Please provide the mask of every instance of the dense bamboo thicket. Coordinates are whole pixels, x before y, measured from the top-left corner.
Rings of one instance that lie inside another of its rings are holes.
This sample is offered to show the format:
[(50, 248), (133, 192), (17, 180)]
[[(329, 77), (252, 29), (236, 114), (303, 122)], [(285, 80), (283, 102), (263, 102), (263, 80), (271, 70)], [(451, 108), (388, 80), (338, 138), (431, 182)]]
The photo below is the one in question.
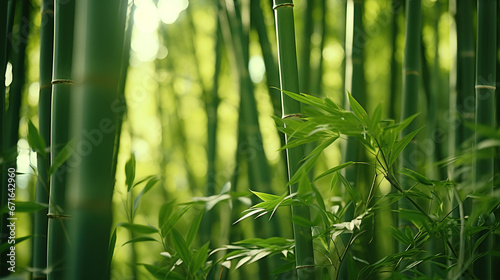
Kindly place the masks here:
[(441, 279), (497, 279), (499, 257), (499, 144), (497, 80), (499, 61), (497, 1), (367, 0), (332, 1), (320, 0), (113, 0), (107, 1), (29, 0), (0, 2), (0, 92), (0, 136), (0, 276), (10, 279)]

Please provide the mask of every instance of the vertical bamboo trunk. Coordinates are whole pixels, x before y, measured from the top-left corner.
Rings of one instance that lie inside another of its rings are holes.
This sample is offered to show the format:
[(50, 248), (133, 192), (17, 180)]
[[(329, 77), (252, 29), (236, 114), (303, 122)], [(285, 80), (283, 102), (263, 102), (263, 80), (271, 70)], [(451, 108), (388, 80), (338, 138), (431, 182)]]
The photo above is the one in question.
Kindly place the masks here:
[[(206, 186), (205, 195), (208, 196), (215, 195), (217, 188), (216, 168), (217, 150), (217, 126), (218, 120), (217, 113), (219, 101), (218, 94), (219, 80), (222, 58), (222, 41), (223, 43), (222, 33), (219, 16), (217, 16), (216, 22), (217, 26), (216, 31), (215, 54), (215, 67), (213, 77), (213, 82), (211, 91), (205, 93), (205, 102), (207, 118), (207, 165)], [(202, 227), (200, 245), (210, 241), (211, 237), (211, 231), (210, 229), (216, 221), (218, 213), (213, 209), (205, 214), (200, 225)]]
[[(417, 113), (418, 109), (420, 81), (420, 68), (421, 54), (420, 50), (421, 44), (421, 0), (406, 0), (405, 44), (404, 51), (403, 80), (403, 95), (402, 100), (403, 104), (402, 108), (401, 119), (405, 119)], [(414, 157), (417, 151), (417, 144), (413, 141), (402, 151), (401, 165), (410, 169), (415, 170), (417, 166), (417, 158)], [(399, 209), (413, 209), (410, 203), (403, 197), (399, 202)], [(413, 122), (402, 131), (402, 138), (416, 129), (416, 124)], [(403, 175), (401, 181), (402, 187), (405, 189), (411, 188), (410, 183)], [(408, 222), (399, 218), (399, 227), (403, 228), (407, 226)], [(401, 251), (406, 248), (400, 248)]]
[[(40, 70), (39, 85), (40, 83), (38, 114), (39, 118), (39, 132), (47, 147), (50, 146), (51, 100), (52, 96), (52, 87), (51, 83), (52, 77), (53, 53), (54, 23), (54, 0), (45, 0), (42, 2), (41, 13), (42, 20), (40, 30)], [(35, 213), (34, 223), (33, 264), (35, 270), (33, 273), (33, 279), (46, 279), (47, 277), (45, 270), (47, 266), (47, 235), (48, 225), (47, 208)], [(36, 202), (40, 204), (49, 204), (49, 176), (48, 171), (50, 164), (50, 152), (44, 155), (37, 153), (37, 162), (38, 176), (36, 188)]]
[[(351, 33), (346, 33), (346, 88), (361, 105), (366, 108), (367, 103), (367, 99), (365, 87), (364, 62), (364, 51), (366, 43), (365, 34), (363, 23), (364, 0), (351, 0), (347, 3), (346, 26), (346, 32), (351, 29)], [(368, 183), (371, 179), (366, 170), (361, 168), (356, 165), (346, 168), (345, 173), (346, 178), (365, 198), (369, 195)], [(344, 158), (344, 162), (350, 161), (363, 162), (368, 160), (359, 141), (353, 137), (348, 137), (345, 149)], [(348, 278), (348, 267), (354, 268), (355, 263), (351, 259), (350, 253), (342, 263), (340, 269), (340, 278)], [(355, 216), (354, 202), (345, 213), (345, 221), (351, 221)], [(366, 260), (372, 262), (368, 257), (374, 255), (366, 253), (367, 247), (354, 248)], [(368, 241), (372, 234), (370, 229), (366, 228), (367, 231), (360, 238)], [(343, 240), (346, 244), (350, 239), (343, 234)], [(347, 109), (350, 104), (346, 104)], [(366, 224), (371, 224), (368, 220)]]
[(396, 100), (399, 92), (398, 89), (398, 82), (400, 78), (400, 66), (397, 62), (396, 58), (397, 46), (397, 39), (399, 30), (398, 25), (398, 20), (399, 10), (401, 9), (402, 3), (400, 3), (400, 0), (391, 0), (392, 4), (391, 33), (391, 43), (390, 76), (390, 93), (389, 114), (389, 118), (397, 119), (396, 110), (397, 103)]
[[(391, 64), (390, 73), (391, 73), (390, 88), (389, 118), (396, 119), (399, 117), (399, 112), (396, 111), (397, 101), (400, 96), (399, 92), (401, 92), (401, 87), (400, 83), (401, 79), (401, 65), (397, 62), (396, 58), (397, 46), (397, 40), (399, 32), (398, 17), (399, 13), (402, 9), (403, 4), (401, 0), (392, 0), (392, 5), (391, 34), (391, 59), (390, 66)], [(396, 226), (397, 228), (398, 222), (398, 212), (397, 214), (398, 204), (394, 204), (390, 206), (392, 220), (391, 225)], [(392, 249), (390, 252), (396, 253), (399, 249), (399, 242), (395, 238), (391, 238), (392, 242)], [(393, 193), (397, 193), (397, 190), (393, 189), (390, 191)]]
[(326, 0), (320, 0), (320, 4), (321, 18), (320, 22), (321, 32), (321, 38), (319, 46), (320, 56), (317, 63), (317, 67), (314, 69), (313, 74), (311, 78), (311, 93), (314, 93), (319, 96), (323, 96), (322, 90), (323, 78), (323, 67), (324, 63), (323, 54), (324, 49), (327, 38), (327, 16), (328, 5)]
[[(347, 34), (346, 41), (346, 89), (350, 91), (352, 95), (362, 106), (366, 106), (366, 101), (363, 54), (366, 41), (363, 39), (364, 35), (362, 19), (364, 0), (349, 0), (346, 18), (352, 22), (345, 25), (352, 28), (352, 33)], [(362, 148), (359, 142), (353, 138), (349, 138), (346, 145), (344, 161), (363, 161), (365, 158), (362, 153)], [(358, 166), (351, 166), (346, 169), (346, 177), (354, 186), (359, 187), (362, 193), (363, 182), (360, 179), (364, 176), (358, 176)], [(347, 213), (346, 219), (350, 221), (353, 217), (354, 209), (350, 209)]]
[(254, 28), (257, 32), (265, 66), (266, 71), (265, 72), (267, 83), (269, 87), (269, 92), (275, 115), (278, 116), (281, 114), (281, 108), (280, 91), (275, 88), (279, 87), (279, 80), (276, 62), (276, 59), (272, 50), (272, 45), (268, 36), (266, 24), (264, 20), (264, 15), (260, 3), (262, 1), (251, 1), (251, 13), (252, 24)]
[[(475, 91), (476, 95), (476, 124), (495, 128), (495, 122), (496, 118), (495, 114), (496, 64), (497, 7), (497, 1), (493, 0), (479, 0), (477, 8), (478, 12), (477, 33), (476, 79)], [(482, 157), (475, 158), (474, 175), (474, 193), (487, 196), (492, 194), (493, 188), (493, 182), (491, 179), (494, 174), (494, 158), (490, 157), (486, 158)], [(492, 279), (492, 270), (491, 255), (488, 254), (478, 259), (474, 263), (474, 274), (480, 279)], [(492, 248), (492, 237), (489, 233), (486, 238), (481, 244), (478, 249), (478, 253), (489, 252)], [(475, 139), (476, 150), (479, 143), (486, 138), (476, 134)], [(475, 202), (472, 208), (479, 208), (481, 202)], [(494, 154), (493, 148), (489, 148), (489, 155)], [(491, 217), (487, 217), (488, 223), (491, 223)], [(481, 231), (478, 235), (488, 234)]]
[(75, 58), (72, 70), (77, 84), (72, 93), (75, 97), (72, 101), (72, 123), (74, 127), (72, 134), (75, 138), (75, 148), (79, 161), (71, 177), (67, 197), (71, 210), (72, 223), (70, 229), (71, 246), (68, 257), (69, 271), (65, 279), (110, 279), (110, 270), (108, 260), (108, 247), (112, 218), (111, 208), (114, 180), (113, 167), (113, 150), (115, 141), (117, 113), (112, 110), (112, 105), (118, 96), (117, 92), (119, 83), (123, 48), (125, 15), (119, 14), (121, 1), (117, 0), (102, 1), (96, 0), (78, 1), (75, 11)]
[(304, 6), (305, 4), (305, 9), (303, 9), (303, 26), (302, 35), (299, 46), (300, 50), (299, 62), (298, 66), (299, 74), (299, 78), (300, 92), (308, 93), (311, 94), (310, 90), (311, 66), (310, 62), (311, 54), (311, 37), (313, 33), (314, 24), (313, 19), (313, 12), (316, 0), (310, 0), (308, 1), (303, 1)]
[[(119, 105), (114, 108), (121, 108), (116, 110), (118, 114), (118, 119), (114, 149), (113, 160), (113, 169), (112, 174), (116, 173), (116, 170), (118, 158), (118, 154), (120, 146), (120, 137), (122, 129), (123, 121), (126, 116), (126, 104), (125, 94), (126, 82), (128, 74), (128, 69), (130, 57), (131, 42), (132, 32), (134, 24), (134, 17), (136, 6), (134, 0), (132, 0), (130, 11), (127, 22), (123, 49), (122, 64), (119, 84), (118, 93), (119, 97), (115, 103)], [(122, 12), (126, 12), (128, 7), (127, 3), (123, 2), (121, 5)]]
[[(293, 12), (293, 2), (284, 0), (274, 0), (274, 4), (278, 50), (280, 81), (282, 90), (294, 92), (299, 92), (298, 76), (296, 52), (295, 34)], [(314, 279), (314, 273), (315, 269), (311, 229), (312, 228), (294, 223), (293, 228), (295, 243), (295, 249), (296, 267), (298, 279)], [(296, 172), (304, 156), (303, 147), (299, 146), (287, 150), (287, 160), (290, 179)], [(301, 115), (300, 103), (287, 96), (282, 94), (282, 117)], [(310, 210), (308, 206), (292, 206), (292, 217), (299, 217), (306, 220), (310, 220)], [(298, 190), (298, 184), (290, 185), (290, 193), (296, 193)]]
[[(7, 43), (8, 41), (7, 36), (8, 16), (7, 18), (8, 5), (8, 1), (0, 1), (0, 76), (2, 81), (5, 79), (7, 60), (6, 54), (7, 52)], [(4, 140), (3, 137), (0, 137), (0, 170), (2, 170), (0, 173), (0, 186), (3, 188), (0, 191), (0, 204), (1, 206), (5, 205), (6, 191), (3, 191), (4, 173), (5, 168), (4, 163), (5, 156), (3, 148), (3, 144)], [(4, 134), (4, 125), (6, 88), (4, 82), (0, 82), (0, 133)], [(6, 234), (4, 231), (5, 225), (3, 221), (3, 215), (0, 215), (0, 242), (5, 242), (5, 238)], [(7, 270), (1, 268), (0, 272), (0, 276), (6, 274)], [(0, 260), (2, 260), (1, 256)]]
[[(18, 19), (19, 30), (14, 34), (9, 33), (8, 37), (11, 41), (10, 48), (7, 49), (7, 60), (9, 55), (9, 50), (11, 51), (12, 71), (13, 80), (10, 86), (4, 123), (3, 140), (3, 154), (4, 164), (2, 172), (11, 168), (16, 169), (17, 165), (17, 143), (19, 139), (19, 133), (20, 111), (22, 99), (22, 94), (24, 90), (27, 69), (25, 61), (26, 57), (26, 48), (30, 31), (31, 3), (27, 0), (16, 2), (9, 2), (8, 13), (9, 26), (8, 29), (10, 32), (14, 17), (14, 6), (21, 9)], [(5, 232), (7, 222), (8, 214), (2, 214), (2, 223), (0, 244), (7, 242), (8, 233)], [(2, 187), (2, 206), (7, 205), (7, 199), (8, 181), (4, 178), (0, 184)], [(8, 259), (7, 252), (3, 252), (0, 259), (3, 267), (0, 271), (0, 277), (9, 273), (6, 263)]]
[[(51, 162), (56, 162), (56, 159), (66, 145), (68, 144), (70, 136), (69, 131), (70, 127), (69, 120), (70, 90), (73, 85), (71, 72), (73, 57), (73, 34), (75, 5), (75, 1), (56, 0), (54, 10), (55, 14), (54, 55), (52, 99), (51, 132)], [(65, 279), (66, 261), (67, 257), (66, 252), (66, 248), (70, 244), (67, 233), (68, 219), (67, 205), (65, 196), (66, 192), (68, 175), (72, 170), (69, 165), (64, 164), (52, 173), (50, 180), (50, 188), (48, 234), (48, 243), (47, 266), (49, 267), (48, 276), (49, 279)]]
[[(466, 122), (474, 122), (475, 98), (474, 78), (475, 68), (475, 53), (473, 27), (473, 1), (456, 1), (457, 52), (457, 95), (456, 104), (458, 112)], [(456, 129), (456, 147), (459, 148), (464, 142), (472, 137), (473, 131), (465, 126), (462, 122), (458, 122), (458, 126)]]

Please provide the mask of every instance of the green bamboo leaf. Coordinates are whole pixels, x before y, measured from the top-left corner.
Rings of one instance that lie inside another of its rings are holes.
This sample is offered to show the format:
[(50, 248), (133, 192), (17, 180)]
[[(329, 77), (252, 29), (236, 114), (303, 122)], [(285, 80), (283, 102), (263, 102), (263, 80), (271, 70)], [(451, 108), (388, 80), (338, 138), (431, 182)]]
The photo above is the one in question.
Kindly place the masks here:
[(280, 198), (281, 197), (276, 195), (264, 193), (250, 190), (250, 192), (251, 192), (258, 197), (263, 201), (265, 202), (268, 201), (272, 201)]
[(29, 144), (32, 149), (43, 157), (45, 158), (46, 156), (46, 144), (43, 138), (39, 133), (39, 132), (30, 119), (29, 121), (28, 119), (28, 134), (27, 139)]
[(204, 267), (209, 255), (209, 242), (207, 242), (200, 248), (195, 252), (193, 257), (192, 264), (190, 268), (191, 274), (195, 275), (197, 271), (202, 270)]
[(406, 266), (401, 272), (403, 273), (410, 270), (414, 268), (423, 262), (425, 261), (423, 260), (417, 260), (419, 261), (415, 261)]
[(356, 203), (360, 200), (360, 195), (359, 193), (343, 175), (339, 173), (338, 175), (340, 180), (348, 192), (353, 202)]
[(194, 239), (197, 233), (200, 226), (204, 211), (200, 211), (193, 221), (192, 222), (190, 227), (186, 238), (186, 242), (188, 246), (191, 246)]
[(391, 226), (391, 233), (394, 238), (399, 242), (405, 246), (407, 246), (412, 243), (412, 239), (408, 239), (408, 237), (398, 229), (394, 227)]
[(146, 242), (152, 241), (156, 242), (160, 242), (154, 238), (150, 237), (137, 237), (139, 238), (135, 238), (126, 242), (121, 245), (124, 246), (127, 244), (131, 243)]
[(404, 175), (422, 184), (431, 186), (435, 185), (431, 181), (422, 175), (412, 170), (405, 168), (401, 170), (400, 169), (399, 173)]
[(153, 179), (151, 178), (159, 177), (156, 175), (150, 175), (140, 180), (135, 182), (132, 187), (133, 188), (134, 188), (139, 185), (147, 181)]
[(373, 137), (378, 139), (378, 138), (380, 134), (380, 130), (379, 123), (381, 122), (382, 114), (382, 107), (380, 103), (376, 108), (368, 125), (370, 133), (374, 136)]
[(348, 97), (351, 109), (355, 115), (363, 125), (364, 126), (368, 127), (368, 125), (370, 122), (370, 120), (366, 112), (362, 106), (354, 99), (349, 91), (348, 92)]
[(288, 185), (292, 185), (298, 183), (301, 179), (303, 176), (307, 176), (307, 174), (314, 166), (317, 160), (323, 151), (325, 149), (333, 143), (339, 137), (333, 137), (326, 140), (315, 148), (306, 158), (304, 163), (302, 164), (288, 183)]
[(415, 136), (420, 130), (421, 128), (417, 130), (410, 133), (396, 143), (390, 154), (389, 161), (389, 165), (392, 166), (395, 161), (396, 161), (400, 154), (403, 150), (412, 140)]
[(113, 231), (113, 232), (110, 239), (108, 253), (108, 263), (111, 264), (114, 252), (115, 247), (116, 245), (116, 241), (117, 237), (116, 232), (117, 228), (116, 227)]
[(388, 126), (386, 129), (390, 129), (394, 130), (397, 134), (401, 133), (401, 131), (409, 125), (416, 117), (420, 115), (420, 113), (416, 113), (408, 117), (402, 121), (400, 123)]
[(160, 178), (156, 177), (151, 177), (146, 185), (142, 191), (135, 197), (134, 201), (133, 212), (133, 216), (135, 216), (135, 214), (139, 205), (143, 195), (144, 195), (153, 187), (157, 185), (157, 184), (160, 180)]
[(16, 201), (15, 204), (16, 212), (20, 212), (31, 213), (39, 211), (48, 208), (48, 205), (46, 204), (40, 204), (35, 202), (25, 201)]
[(356, 163), (352, 161), (348, 161), (350, 162), (347, 162), (332, 168), (324, 172), (315, 178), (313, 181), (315, 181), (330, 174), (337, 172), (345, 168), (354, 164)]
[(59, 152), (49, 168), (49, 176), (51, 175), (62, 165), (70, 158), (73, 153), (73, 141), (69, 141)]
[(156, 279), (161, 280), (167, 279), (178, 280), (185, 280), (185, 277), (174, 271), (171, 271), (169, 267), (161, 267), (153, 265), (146, 264), (142, 264), (151, 275), (153, 275)]
[(128, 229), (135, 233), (140, 234), (152, 234), (157, 233), (160, 231), (154, 227), (150, 226), (142, 225), (138, 224), (124, 223), (119, 223), (117, 226), (123, 227)]
[[(164, 203), (160, 209), (158, 217), (158, 225), (161, 230), (162, 226), (166, 224), (173, 210), (173, 208), (175, 204), (175, 200), (172, 200), (165, 203)], [(163, 237), (166, 235), (162, 235)]]
[(307, 205), (311, 204), (313, 202), (306, 199), (311, 195), (312, 191), (312, 186), (307, 175), (305, 174), (303, 174), (303, 175), (299, 181), (298, 191), (297, 193), (298, 197), (302, 198), (302, 199), (306, 198), (305, 201)]
[(302, 103), (321, 108), (324, 108), (324, 102), (322, 99), (306, 94), (303, 93), (299, 94), (289, 91), (281, 89), (278, 90), (280, 90), (287, 95), (292, 98)]
[[(5, 241), (5, 243), (1, 244), (0, 247), (0, 253), (2, 253), (7, 250), (13, 245)], [(20, 243), (33, 237), (33, 236), (29, 235), (31, 236), (26, 236), (18, 238), (15, 238), (15, 243), (16, 245)]]
[(474, 244), (473, 248), (473, 252), (476, 252), (478, 248), (485, 239), (490, 236), (490, 232), (485, 232), (487, 233), (483, 233), (479, 238), (478, 237)]
[(125, 168), (126, 182), (127, 188), (127, 192), (129, 192), (132, 188), (135, 177), (135, 172), (136, 164), (135, 155), (132, 153), (129, 159), (126, 163)]
[(330, 191), (334, 191), (333, 190), (337, 184), (338, 180), (338, 172), (334, 172), (332, 176), (332, 178), (330, 184)]
[(188, 267), (191, 265), (192, 259), (192, 255), (185, 241), (178, 231), (174, 229), (172, 229), (172, 233), (173, 243), (175, 249), (180, 258)]
[(254, 215), (257, 214), (267, 213), (266, 209), (260, 208), (258, 208), (250, 211), (246, 214), (233, 223), (233, 225), (234, 225), (245, 219)]
[(166, 236), (168, 233), (173, 227), (180, 219), (192, 206), (193, 205), (189, 205), (183, 208), (182, 208), (174, 214), (173, 213), (172, 217), (167, 220), (166, 223), (160, 225), (162, 236)]

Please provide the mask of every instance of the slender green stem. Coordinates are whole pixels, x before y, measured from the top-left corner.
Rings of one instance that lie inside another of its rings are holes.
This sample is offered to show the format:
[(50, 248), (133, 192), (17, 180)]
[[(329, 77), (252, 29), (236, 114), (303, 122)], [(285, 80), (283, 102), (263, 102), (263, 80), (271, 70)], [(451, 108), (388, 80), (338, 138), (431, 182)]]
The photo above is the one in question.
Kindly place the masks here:
[[(55, 163), (58, 156), (69, 141), (69, 129), (70, 129), (69, 118), (70, 90), (73, 85), (72, 81), (73, 39), (75, 1), (56, 0), (54, 10), (55, 21), (54, 48), (53, 84), (51, 122), (51, 143), (50, 147), (51, 162)], [(52, 173), (50, 180), (50, 189), (48, 235), (48, 245), (47, 266), (49, 267), (48, 276), (49, 279), (65, 279), (67, 251), (69, 243), (67, 228), (68, 223), (67, 219), (68, 211), (66, 201), (67, 178), (72, 169), (66, 164), (64, 164)]]
[[(420, 78), (421, 72), (420, 68), (421, 56), (421, 0), (406, 0), (405, 46), (404, 51), (403, 80), (403, 91), (401, 121), (417, 113), (418, 111), (418, 97), (420, 89)], [(419, 162), (416, 140), (414, 140), (403, 150), (400, 162), (401, 166), (404, 166), (412, 170), (416, 170)], [(410, 200), (406, 195), (399, 203), (399, 209), (411, 209), (417, 204)], [(402, 130), (403, 137), (416, 130), (416, 123), (413, 122)], [(405, 176), (401, 176), (401, 186), (402, 190), (407, 190), (410, 186), (411, 182)], [(399, 217), (399, 227), (405, 227), (409, 223), (405, 220)], [(400, 246), (400, 251), (405, 251), (404, 247)]]
[[(497, 50), (496, 46), (497, 24), (497, 1), (493, 0), (478, 0), (477, 46), (476, 67), (476, 124), (495, 128), (496, 116), (495, 96), (496, 82), (496, 54)], [(473, 175), (474, 177), (474, 193), (484, 195), (491, 195), (493, 188), (494, 162), (494, 158), (476, 157)], [(491, 255), (487, 254), (474, 262), (474, 274), (480, 279), (492, 279), (492, 268)], [(492, 235), (483, 231), (477, 234), (476, 238), (484, 234), (489, 234), (478, 248), (478, 254), (492, 250)], [(475, 140), (476, 151), (478, 146), (486, 138), (476, 133)], [(473, 202), (473, 210), (480, 207), (481, 202)], [(494, 154), (493, 147), (486, 150), (488, 155)], [(489, 217), (485, 217), (487, 221), (491, 219)]]
[[(299, 92), (298, 74), (297, 65), (294, 21), (293, 14), (293, 2), (284, 0), (275, 0), (274, 3), (278, 50), (280, 81), (282, 90), (290, 91), (295, 93)], [(315, 267), (312, 240), (311, 228), (294, 222), (293, 227), (295, 242), (295, 254), (298, 279), (314, 279), (314, 275)], [(304, 155), (303, 147), (299, 146), (287, 150), (287, 159), (289, 174), (289, 178), (293, 177), (299, 167)], [(282, 116), (293, 115), (301, 115), (301, 107), (299, 102), (282, 93)], [(310, 210), (308, 206), (303, 205), (301, 206), (292, 206), (292, 218), (298, 219), (310, 220)], [(296, 193), (298, 190), (298, 184), (294, 184), (290, 186), (290, 193)]]
[(300, 92), (310, 93), (311, 66), (311, 37), (313, 33), (314, 26), (313, 17), (313, 12), (316, 0), (311, 0), (307, 1), (302, 1), (305, 6), (303, 10), (303, 27), (302, 34), (299, 47), (300, 52), (298, 69), (299, 71), (299, 78)]
[[(39, 84), (40, 84), (38, 113), (39, 119), (39, 132), (44, 141), (46, 146), (50, 146), (50, 123), (52, 88), (51, 82), (52, 78), (54, 25), (54, 0), (46, 0), (42, 2), (41, 14), (42, 20), (40, 30), (40, 71)], [(33, 279), (44, 279), (48, 278), (44, 270), (47, 266), (47, 250), (48, 210), (45, 209), (35, 213), (34, 224), (34, 232), (33, 265), (35, 270), (33, 273)], [(49, 186), (48, 169), (50, 165), (50, 154), (48, 153), (44, 156), (37, 154), (37, 169), (38, 175), (36, 189), (36, 202), (40, 204), (49, 204)]]

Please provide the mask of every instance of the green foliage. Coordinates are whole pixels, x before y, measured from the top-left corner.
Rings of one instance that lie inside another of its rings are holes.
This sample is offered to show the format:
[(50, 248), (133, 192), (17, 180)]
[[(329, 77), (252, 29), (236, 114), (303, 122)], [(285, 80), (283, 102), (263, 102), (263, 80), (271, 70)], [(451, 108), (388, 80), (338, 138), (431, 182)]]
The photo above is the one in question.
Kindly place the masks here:
[[(201, 222), (203, 211), (199, 211), (196, 215), (187, 232), (185, 239), (176, 228), (176, 225), (197, 202), (188, 203), (177, 209), (179, 205), (173, 200), (165, 203), (160, 207), (157, 224), (157, 227), (134, 223), (134, 220), (141, 201), (146, 193), (159, 183), (161, 179), (157, 176), (148, 176), (142, 179), (135, 181), (136, 162), (135, 157), (132, 153), (125, 166), (127, 197), (125, 203), (125, 210), (129, 221), (118, 223), (111, 236), (109, 247), (109, 261), (111, 262), (116, 245), (117, 233), (118, 228), (124, 228), (128, 230), (133, 238), (123, 243), (122, 246), (144, 242), (154, 242), (162, 244), (164, 250), (161, 254), (163, 260), (156, 264), (142, 264), (150, 274), (159, 279), (205, 279), (211, 267), (212, 263), (207, 260), (209, 256), (209, 242), (196, 249), (193, 244)], [(145, 185), (139, 193), (135, 195), (134, 190), (141, 184)], [(201, 203), (209, 203), (207, 200)]]
[[(299, 199), (297, 193), (278, 195), (259, 192), (252, 192), (263, 201), (251, 207), (237, 222), (252, 216), (257, 218), (269, 213), (273, 215), (280, 206), (299, 205), (310, 205), (314, 214), (311, 221), (294, 221), (313, 228), (315, 249), (322, 257), (316, 263), (316, 267), (334, 271), (337, 279), (340, 265), (344, 261), (355, 262), (362, 267), (352, 278), (368, 279), (380, 273), (390, 272), (392, 276), (401, 279), (432, 277), (422, 272), (423, 265), (430, 265), (440, 270), (439, 275), (472, 275), (471, 266), (480, 256), (475, 254), (480, 244), (487, 238), (487, 234), (498, 228), (499, 224), (493, 217), (486, 223), (483, 215), (489, 216), (499, 205), (499, 198), (479, 196), (474, 198), (483, 201), (482, 205), (489, 205), (470, 217), (464, 217), (462, 213), (459, 219), (450, 216), (451, 211), (442, 206), (451, 204), (451, 195), (458, 184), (449, 180), (443, 181), (432, 180), (413, 170), (405, 168), (399, 169), (396, 163), (402, 151), (416, 136), (421, 129), (412, 132), (399, 140), (399, 135), (418, 115), (412, 116), (399, 123), (381, 119), (380, 106), (375, 109), (373, 115), (369, 115), (349, 93), (348, 95), (352, 111), (348, 111), (328, 99), (322, 100), (306, 94), (299, 94), (283, 91), (289, 96), (309, 106), (305, 114), (300, 118), (275, 119), (280, 130), (293, 137), (286, 148), (316, 141), (320, 143), (304, 158), (303, 163), (295, 176), (291, 178), (289, 184), (299, 183), (299, 192), (303, 192)], [(382, 225), (367, 224), (376, 212), (386, 209), (401, 199), (408, 201), (414, 209), (398, 209), (399, 218), (409, 221), (410, 225), (402, 229), (391, 227), (391, 234), (406, 250), (386, 255), (374, 263), (369, 263), (360, 256), (353, 255), (352, 259), (346, 260), (346, 254), (366, 232), (365, 227), (373, 227)], [(307, 175), (324, 149), (345, 136), (355, 137), (372, 156), (372, 162), (347, 162), (333, 167), (314, 177), (311, 184)], [(245, 240), (223, 248), (230, 250), (221, 261), (238, 260), (235, 269), (261, 258), (281, 253), (288, 262), (284, 267), (293, 270), (293, 258), (287, 258), (293, 251), (293, 243), (277, 242), (272, 238), (266, 240), (254, 239)], [(345, 168), (354, 164), (371, 165), (376, 171), (371, 191), (366, 198), (340, 172)], [(322, 198), (324, 191), (316, 189), (314, 182), (330, 175), (332, 179), (330, 192), (335, 191), (341, 186), (346, 190), (350, 198), (344, 205), (331, 205)], [(399, 193), (378, 194), (376, 188), (381, 184), (380, 175)], [(428, 256), (426, 245), (436, 241), (443, 245), (443, 251), (437, 255)], [(422, 201), (439, 204), (441, 210), (431, 212), (423, 207)], [(354, 219), (345, 222), (345, 211), (350, 205), (354, 206)], [(469, 240), (477, 233), (482, 234), (473, 245), (468, 245), (463, 240)], [(403, 186), (398, 179), (398, 174), (405, 176), (409, 185)], [(474, 220), (482, 220), (481, 227), (475, 226)], [(453, 210), (465, 202), (458, 201), (459, 205), (453, 205)], [(463, 258), (465, 251), (472, 252)], [(452, 265), (443, 266), (443, 261)], [(454, 252), (447, 256), (448, 251)], [(272, 247), (265, 246), (273, 243)]]

